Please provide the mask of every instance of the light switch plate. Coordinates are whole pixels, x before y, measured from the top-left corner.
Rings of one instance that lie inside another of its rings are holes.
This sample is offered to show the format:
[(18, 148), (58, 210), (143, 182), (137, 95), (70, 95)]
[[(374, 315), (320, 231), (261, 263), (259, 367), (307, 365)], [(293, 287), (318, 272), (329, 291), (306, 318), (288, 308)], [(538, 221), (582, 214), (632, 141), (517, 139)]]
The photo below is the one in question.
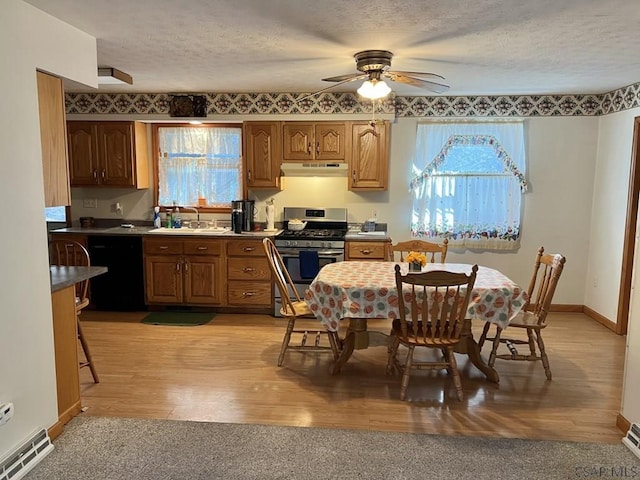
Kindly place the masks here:
[(97, 208), (97, 199), (95, 198), (89, 198), (87, 199), (83, 199), (83, 207), (86, 208)]

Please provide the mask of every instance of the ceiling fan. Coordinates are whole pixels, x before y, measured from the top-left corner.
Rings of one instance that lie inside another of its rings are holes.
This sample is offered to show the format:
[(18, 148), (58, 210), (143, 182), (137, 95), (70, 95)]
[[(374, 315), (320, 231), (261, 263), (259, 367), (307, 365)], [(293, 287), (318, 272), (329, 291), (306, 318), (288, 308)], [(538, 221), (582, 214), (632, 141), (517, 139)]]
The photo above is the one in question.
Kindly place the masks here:
[(392, 52), (383, 50), (366, 50), (355, 53), (356, 69), (360, 72), (321, 79), (328, 82), (336, 82), (336, 84), (301, 98), (298, 101), (318, 94), (342, 84), (358, 80), (366, 79), (362, 86), (357, 91), (362, 96), (373, 100), (386, 97), (391, 91), (390, 87), (384, 82), (383, 78), (387, 78), (392, 81), (406, 84), (436, 93), (442, 93), (448, 90), (449, 86), (432, 80), (445, 80), (442, 76), (433, 73), (419, 72), (397, 71), (390, 71)]

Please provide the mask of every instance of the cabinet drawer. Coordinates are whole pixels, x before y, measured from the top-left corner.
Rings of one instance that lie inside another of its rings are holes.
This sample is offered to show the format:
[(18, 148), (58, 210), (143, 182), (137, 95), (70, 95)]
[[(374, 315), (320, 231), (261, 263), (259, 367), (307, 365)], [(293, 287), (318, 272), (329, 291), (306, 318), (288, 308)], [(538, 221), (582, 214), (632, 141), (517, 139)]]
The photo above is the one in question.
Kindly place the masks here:
[(271, 306), (272, 302), (272, 292), (271, 283), (267, 282), (247, 281), (230, 281), (228, 284), (228, 305), (251, 306)]
[(228, 258), (228, 270), (227, 275), (229, 280), (260, 280), (269, 281), (271, 277), (270, 269), (267, 258), (253, 258), (249, 259), (236, 257), (237, 258)]
[(228, 256), (265, 256), (264, 248), (261, 240), (229, 240), (227, 243), (227, 252)]
[(348, 256), (348, 260), (359, 259), (385, 260), (387, 255), (385, 242), (347, 242)]
[(183, 241), (175, 239), (161, 239), (157, 238), (155, 239), (144, 239), (144, 253), (149, 254), (179, 254), (183, 253)]
[(183, 241), (184, 251), (185, 254), (203, 255), (214, 255), (218, 256), (221, 254), (222, 246), (222, 242), (218, 240), (204, 239), (188, 239)]

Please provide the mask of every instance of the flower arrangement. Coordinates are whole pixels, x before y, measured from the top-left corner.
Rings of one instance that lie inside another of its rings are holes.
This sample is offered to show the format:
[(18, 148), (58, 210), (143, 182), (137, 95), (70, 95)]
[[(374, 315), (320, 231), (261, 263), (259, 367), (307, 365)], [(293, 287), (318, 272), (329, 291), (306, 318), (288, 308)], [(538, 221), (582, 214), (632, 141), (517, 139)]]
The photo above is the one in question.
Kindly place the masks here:
[[(416, 270), (420, 271), (422, 267), (426, 266), (427, 260), (426, 254), (421, 253), (412, 251), (406, 256), (405, 260), (410, 264), (410, 270)], [(415, 267), (412, 269), (411, 267)]]

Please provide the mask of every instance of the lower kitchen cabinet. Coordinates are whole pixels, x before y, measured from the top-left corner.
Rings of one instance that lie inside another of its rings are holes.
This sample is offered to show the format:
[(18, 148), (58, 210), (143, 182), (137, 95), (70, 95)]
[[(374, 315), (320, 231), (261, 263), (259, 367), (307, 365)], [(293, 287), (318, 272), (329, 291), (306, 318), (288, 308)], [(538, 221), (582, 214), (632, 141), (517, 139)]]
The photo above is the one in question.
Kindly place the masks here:
[(387, 259), (387, 255), (389, 242), (374, 242), (350, 241), (346, 243), (346, 260), (356, 260), (360, 261), (365, 260), (380, 261), (384, 261)]
[(214, 239), (182, 239), (144, 238), (145, 297), (148, 304), (157, 304), (215, 306), (223, 304), (223, 261), (221, 257), (223, 241)]
[(273, 301), (273, 289), (271, 273), (261, 240), (235, 240), (227, 240), (227, 302), (228, 306), (252, 308), (265, 308), (272, 309)]

